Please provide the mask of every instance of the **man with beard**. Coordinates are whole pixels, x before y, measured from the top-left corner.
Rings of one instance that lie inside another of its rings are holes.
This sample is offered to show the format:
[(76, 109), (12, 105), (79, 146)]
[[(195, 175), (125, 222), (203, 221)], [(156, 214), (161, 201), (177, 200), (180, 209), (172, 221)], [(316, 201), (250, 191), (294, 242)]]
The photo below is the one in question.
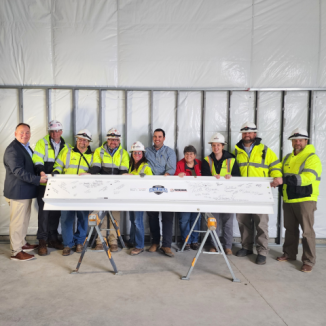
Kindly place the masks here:
[[(240, 169), (240, 173), (242, 177), (270, 177), (277, 178), (282, 177), (281, 164), (276, 155), (272, 150), (265, 145), (261, 143), (261, 138), (256, 137), (257, 135), (257, 126), (253, 123), (247, 122), (241, 126), (242, 139), (235, 145), (235, 157)], [(268, 250), (268, 242), (269, 238), (268, 231), (268, 214), (237, 214), (237, 218), (241, 235), (242, 247), (236, 254), (236, 256), (241, 257), (253, 254), (254, 234), (254, 225), (256, 228), (257, 233), (255, 238), (257, 253), (256, 264), (262, 265), (266, 263), (266, 258)]]

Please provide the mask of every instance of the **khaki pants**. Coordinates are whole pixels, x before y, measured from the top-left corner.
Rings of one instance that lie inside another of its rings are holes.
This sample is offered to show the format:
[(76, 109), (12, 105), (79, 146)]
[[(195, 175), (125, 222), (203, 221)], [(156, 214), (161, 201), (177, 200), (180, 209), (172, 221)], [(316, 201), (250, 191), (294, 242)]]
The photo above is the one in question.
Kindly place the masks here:
[[(101, 228), (106, 229), (108, 228), (107, 225), (107, 219), (109, 219), (110, 221), (110, 225), (109, 229), (113, 229), (109, 231), (109, 235), (108, 240), (109, 244), (118, 244), (117, 238), (117, 234), (111, 221), (109, 216), (109, 214), (107, 211), (107, 217), (104, 217), (104, 220), (102, 224)], [(120, 211), (113, 211), (111, 212), (119, 227), (120, 229)], [(106, 237), (106, 230), (101, 231), (101, 233), (104, 238)], [(98, 237), (96, 240), (96, 244), (100, 244), (101, 242), (100, 238)]]
[(10, 243), (10, 247), (12, 252), (12, 256), (16, 255), (22, 251), (22, 247), (27, 243), (25, 239), (27, 232), (30, 218), (31, 210), (32, 199), (18, 200), (9, 199), (5, 198), (8, 203), (10, 207), (10, 224), (9, 229)]
[(268, 214), (236, 214), (237, 220), (239, 224), (239, 227), (241, 235), (242, 247), (248, 250), (253, 250), (254, 240), (254, 225), (256, 228), (257, 233), (255, 238), (256, 246), (257, 251), (260, 255), (267, 256), (269, 235), (268, 234), (268, 224), (269, 218)]
[(302, 262), (307, 265), (314, 266), (316, 261), (315, 240), (315, 233), (313, 228), (314, 222), (314, 212), (317, 208), (317, 202), (313, 201), (305, 201), (307, 202), (291, 203), (283, 203), (284, 217), (284, 226), (286, 230), (285, 235), (285, 241), (283, 247), (284, 254), (291, 259), (296, 259), (296, 255), (298, 254), (299, 236), (299, 224), (303, 232), (302, 235), (302, 245), (303, 249)]

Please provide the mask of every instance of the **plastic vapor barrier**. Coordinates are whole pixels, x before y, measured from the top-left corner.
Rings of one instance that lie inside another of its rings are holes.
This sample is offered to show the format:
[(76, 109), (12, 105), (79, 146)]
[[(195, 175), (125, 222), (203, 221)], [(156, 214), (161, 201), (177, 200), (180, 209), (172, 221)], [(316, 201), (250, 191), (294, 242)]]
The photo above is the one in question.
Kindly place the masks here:
[(326, 40), (325, 36), (326, 16), (326, 1), (314, 0), (255, 1), (249, 0), (236, 1), (214, 0), (201, 1), (171, 0), (152, 1), (148, 0), (43, 0), (1, 0), (0, 7), (1, 36), (0, 41), (0, 85), (67, 85), (125, 87), (196, 88), (226, 87), (230, 88), (279, 87), (326, 87)]
[(317, 205), (317, 210), (315, 213), (315, 221), (314, 228), (317, 238), (326, 238), (325, 216), (326, 208), (326, 192), (325, 173), (326, 167), (324, 163), (326, 162), (326, 149), (325, 145), (326, 141), (326, 92), (314, 92), (313, 104), (313, 115), (312, 124), (313, 122), (312, 137), (310, 143), (315, 146), (316, 152), (320, 159), (323, 164), (323, 170), (320, 183), (319, 190), (319, 195)]

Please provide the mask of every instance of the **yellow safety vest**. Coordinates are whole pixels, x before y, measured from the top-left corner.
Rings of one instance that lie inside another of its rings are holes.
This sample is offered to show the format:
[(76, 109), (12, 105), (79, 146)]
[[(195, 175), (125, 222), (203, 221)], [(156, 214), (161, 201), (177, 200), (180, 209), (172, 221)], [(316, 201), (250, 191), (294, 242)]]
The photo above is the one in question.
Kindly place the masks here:
[(281, 163), (274, 152), (269, 148), (265, 145), (262, 144), (254, 145), (249, 158), (245, 150), (239, 147), (240, 145), (240, 141), (235, 147), (234, 155), (239, 166), (241, 176), (244, 177), (282, 177)]
[(61, 151), (56, 160), (54, 166), (54, 171), (58, 172), (61, 174), (73, 174), (88, 173), (89, 168), (92, 164), (93, 159), (93, 155), (89, 148), (88, 150), (82, 154), (78, 151), (78, 149), (74, 147), (74, 148), (65, 149), (64, 151)]
[[(56, 159), (54, 150), (51, 143), (50, 135), (46, 135), (45, 137), (39, 140), (36, 144), (32, 158), (33, 162), (35, 166), (39, 165), (43, 165), (44, 167), (44, 172), (48, 174), (52, 173), (55, 160)], [(61, 136), (61, 141), (63, 145), (63, 146), (59, 153), (58, 152), (58, 156), (64, 149), (71, 148), (71, 145), (65, 143), (64, 139)], [(41, 183), (41, 185), (46, 185), (46, 183)]]
[[(235, 160), (234, 158), (229, 158), (227, 159), (223, 160), (220, 172), (220, 176), (231, 175), (231, 174)], [(209, 156), (208, 156), (204, 158), (208, 163), (209, 164), (212, 176), (213, 176), (217, 175), (213, 159)]]
[(107, 174), (120, 174), (112, 172), (117, 169), (122, 172), (127, 173), (129, 166), (129, 156), (127, 151), (122, 148), (120, 143), (119, 147), (112, 157), (108, 152), (104, 145), (107, 143), (105, 142), (102, 146), (96, 149), (94, 153), (93, 164), (92, 166), (101, 168), (101, 173), (103, 172)]
[(315, 153), (315, 149), (313, 145), (306, 145), (304, 149), (296, 155), (292, 152), (285, 156), (282, 162), (282, 167), (283, 177), (291, 176), (295, 176), (296, 180), (296, 185), (283, 184), (282, 191), (283, 189), (283, 199), (285, 203), (292, 203), (308, 201), (317, 201), (319, 193), (319, 186), (321, 178), (322, 166), (320, 159)]
[(135, 170), (131, 171), (131, 167), (129, 167), (129, 171), (128, 173), (135, 175), (145, 174), (146, 175), (153, 175), (152, 171), (148, 164), (144, 162), (144, 163), (141, 164), (137, 170), (133, 169)]

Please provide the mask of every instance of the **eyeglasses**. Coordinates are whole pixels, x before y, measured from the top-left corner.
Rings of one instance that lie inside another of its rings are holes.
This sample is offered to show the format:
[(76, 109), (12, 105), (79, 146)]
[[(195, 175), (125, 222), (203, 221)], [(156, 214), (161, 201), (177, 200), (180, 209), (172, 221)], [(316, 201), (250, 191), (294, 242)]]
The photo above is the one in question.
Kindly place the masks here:
[(77, 138), (77, 142), (88, 142), (88, 140), (86, 139), (81, 138)]
[(107, 139), (110, 141), (115, 142), (119, 142), (121, 140), (119, 139)]
[(136, 155), (141, 155), (142, 153), (142, 151), (136, 152), (137, 151), (133, 151), (133, 154)]

